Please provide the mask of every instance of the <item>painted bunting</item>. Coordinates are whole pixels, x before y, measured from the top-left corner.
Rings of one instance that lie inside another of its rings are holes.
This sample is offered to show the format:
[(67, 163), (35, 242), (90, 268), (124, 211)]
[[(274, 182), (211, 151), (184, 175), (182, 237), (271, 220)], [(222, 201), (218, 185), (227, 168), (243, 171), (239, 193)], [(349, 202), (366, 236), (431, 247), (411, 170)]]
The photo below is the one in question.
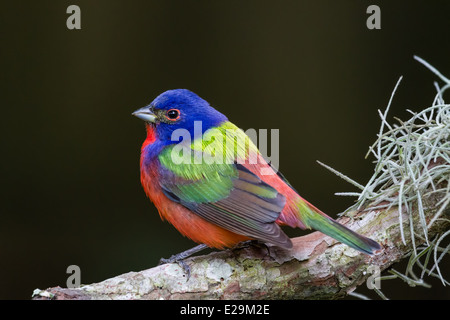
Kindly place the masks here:
[(141, 182), (146, 194), (158, 209), (161, 218), (168, 221), (184, 235), (196, 242), (209, 247), (221, 249), (233, 246), (242, 241), (253, 239), (288, 249), (292, 248), (292, 242), (280, 227), (284, 225), (306, 229), (316, 229), (366, 254), (371, 254), (381, 248), (378, 243), (354, 232), (337, 222), (303, 199), (283, 176), (267, 163), (249, 137), (206, 101), (191, 91), (184, 89), (168, 90), (161, 94), (147, 106), (134, 112), (133, 115), (145, 121), (147, 136), (142, 146), (140, 162)]

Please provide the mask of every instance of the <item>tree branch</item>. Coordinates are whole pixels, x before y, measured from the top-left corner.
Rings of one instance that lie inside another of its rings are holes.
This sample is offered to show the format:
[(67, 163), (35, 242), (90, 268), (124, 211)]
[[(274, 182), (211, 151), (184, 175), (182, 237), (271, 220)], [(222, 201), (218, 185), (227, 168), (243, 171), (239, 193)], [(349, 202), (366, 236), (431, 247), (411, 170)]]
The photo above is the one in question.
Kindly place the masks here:
[[(374, 256), (365, 255), (318, 232), (292, 239), (295, 247), (289, 251), (261, 244), (244, 244), (237, 248), (190, 258), (185, 260), (191, 269), (191, 276), (188, 282), (181, 266), (174, 264), (166, 264), (139, 272), (131, 272), (97, 283), (70, 289), (56, 287), (45, 290), (36, 290), (32, 299), (333, 299), (340, 298), (351, 292), (359, 285), (363, 284), (372, 273), (368, 271), (369, 266), (377, 266), (383, 271), (406, 256), (412, 249), (409, 224), (409, 215), (403, 211), (403, 219), (406, 244), (402, 243), (397, 206), (387, 210), (373, 210), (353, 211), (338, 220), (346, 226), (375, 240), (382, 244), (383, 249)], [(447, 207), (428, 231), (429, 239), (450, 227), (450, 207)], [(422, 200), (427, 223), (433, 218), (438, 209), (436, 205), (442, 197), (433, 194)], [(417, 246), (425, 241), (421, 234), (419, 214), (414, 211), (412, 223), (417, 226), (415, 244)]]

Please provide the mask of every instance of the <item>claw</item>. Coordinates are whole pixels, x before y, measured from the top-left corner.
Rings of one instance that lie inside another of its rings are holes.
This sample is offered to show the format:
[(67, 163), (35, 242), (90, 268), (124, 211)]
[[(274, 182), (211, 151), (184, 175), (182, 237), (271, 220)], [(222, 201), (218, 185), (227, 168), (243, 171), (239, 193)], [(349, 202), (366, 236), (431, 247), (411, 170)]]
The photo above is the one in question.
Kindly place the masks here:
[(189, 281), (191, 273), (191, 270), (188, 264), (183, 260), (178, 260), (177, 262), (180, 266), (181, 267), (182, 267), (186, 275), (186, 281)]
[(207, 246), (203, 244), (202, 244), (195, 247), (180, 253), (173, 255), (169, 258), (168, 259), (162, 258), (159, 261), (158, 265), (160, 265), (170, 263), (176, 263), (181, 267), (182, 267), (187, 277), (187, 281), (189, 280), (191, 272), (191, 270), (189, 266), (184, 260), (185, 259), (191, 255), (204, 249), (208, 247)]
[(173, 263), (176, 263), (183, 269), (187, 279), (186, 281), (188, 281), (190, 277), (191, 271), (189, 266), (183, 259), (178, 257), (178, 255), (174, 255), (167, 259), (163, 258), (162, 257), (159, 261), (158, 265)]

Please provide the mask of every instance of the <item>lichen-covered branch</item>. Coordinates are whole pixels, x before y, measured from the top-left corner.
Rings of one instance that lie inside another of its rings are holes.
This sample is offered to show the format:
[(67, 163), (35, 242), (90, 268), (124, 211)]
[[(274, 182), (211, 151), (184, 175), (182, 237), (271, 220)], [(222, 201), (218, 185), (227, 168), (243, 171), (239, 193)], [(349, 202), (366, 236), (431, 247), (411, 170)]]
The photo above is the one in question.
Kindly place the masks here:
[[(344, 296), (366, 281), (373, 274), (367, 270), (371, 266), (378, 266), (381, 272), (407, 255), (413, 248), (409, 235), (404, 236), (406, 244), (402, 242), (397, 207), (393, 207), (388, 210), (374, 210), (354, 211), (339, 219), (340, 222), (357, 231), (382, 243), (383, 249), (374, 256), (364, 255), (318, 232), (293, 239), (294, 249), (287, 251), (261, 244), (249, 244), (233, 249), (191, 258), (186, 260), (191, 269), (191, 276), (188, 281), (183, 270), (178, 264), (165, 264), (144, 271), (127, 273), (95, 284), (85, 285), (75, 289), (66, 289), (57, 287), (35, 292), (33, 299), (336, 299)], [(439, 233), (450, 228), (450, 209), (448, 206), (429, 230), (429, 239)], [(431, 196), (427, 199), (423, 199), (426, 208), (426, 219), (431, 220), (435, 215), (440, 197)], [(409, 233), (409, 219), (404, 212), (404, 232)], [(426, 240), (417, 238), (415, 246)], [(419, 221), (413, 221), (413, 225), (420, 226)]]

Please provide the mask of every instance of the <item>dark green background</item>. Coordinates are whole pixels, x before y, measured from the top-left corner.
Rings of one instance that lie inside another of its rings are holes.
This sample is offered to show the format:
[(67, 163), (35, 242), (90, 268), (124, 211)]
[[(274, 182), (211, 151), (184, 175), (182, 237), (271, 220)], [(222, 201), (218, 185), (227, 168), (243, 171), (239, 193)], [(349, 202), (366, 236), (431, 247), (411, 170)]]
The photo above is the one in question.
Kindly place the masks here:
[[(449, 1), (157, 1), (2, 1), (0, 14), (1, 50), (1, 149), (0, 299), (29, 299), (34, 288), (65, 286), (67, 265), (80, 265), (82, 283), (97, 282), (128, 271), (137, 271), (154, 266), (159, 259), (191, 247), (194, 243), (183, 237), (167, 223), (161, 222), (157, 212), (144, 195), (139, 182), (139, 150), (145, 135), (143, 122), (131, 116), (131, 112), (147, 104), (162, 91), (174, 88), (188, 88), (202, 96), (243, 129), (253, 128), (280, 129), (280, 169), (306, 199), (333, 216), (349, 206), (353, 199), (334, 197), (334, 192), (357, 190), (315, 163), (318, 159), (365, 184), (373, 171), (371, 160), (363, 157), (376, 137), (380, 123), (377, 110), (385, 108), (397, 79), (403, 74), (404, 79), (394, 100), (390, 116), (407, 117), (406, 107), (417, 111), (431, 104), (435, 93), (433, 81), (437, 78), (412, 58), (416, 53), (450, 77)], [(432, 289), (410, 288), (399, 280), (382, 283), (385, 294), (392, 298), (450, 298), (450, 290), (434, 280)], [(66, 9), (69, 4), (80, 5), (82, 30), (68, 30)], [(372, 3), (381, 7), (381, 30), (368, 30), (366, 9)]]

